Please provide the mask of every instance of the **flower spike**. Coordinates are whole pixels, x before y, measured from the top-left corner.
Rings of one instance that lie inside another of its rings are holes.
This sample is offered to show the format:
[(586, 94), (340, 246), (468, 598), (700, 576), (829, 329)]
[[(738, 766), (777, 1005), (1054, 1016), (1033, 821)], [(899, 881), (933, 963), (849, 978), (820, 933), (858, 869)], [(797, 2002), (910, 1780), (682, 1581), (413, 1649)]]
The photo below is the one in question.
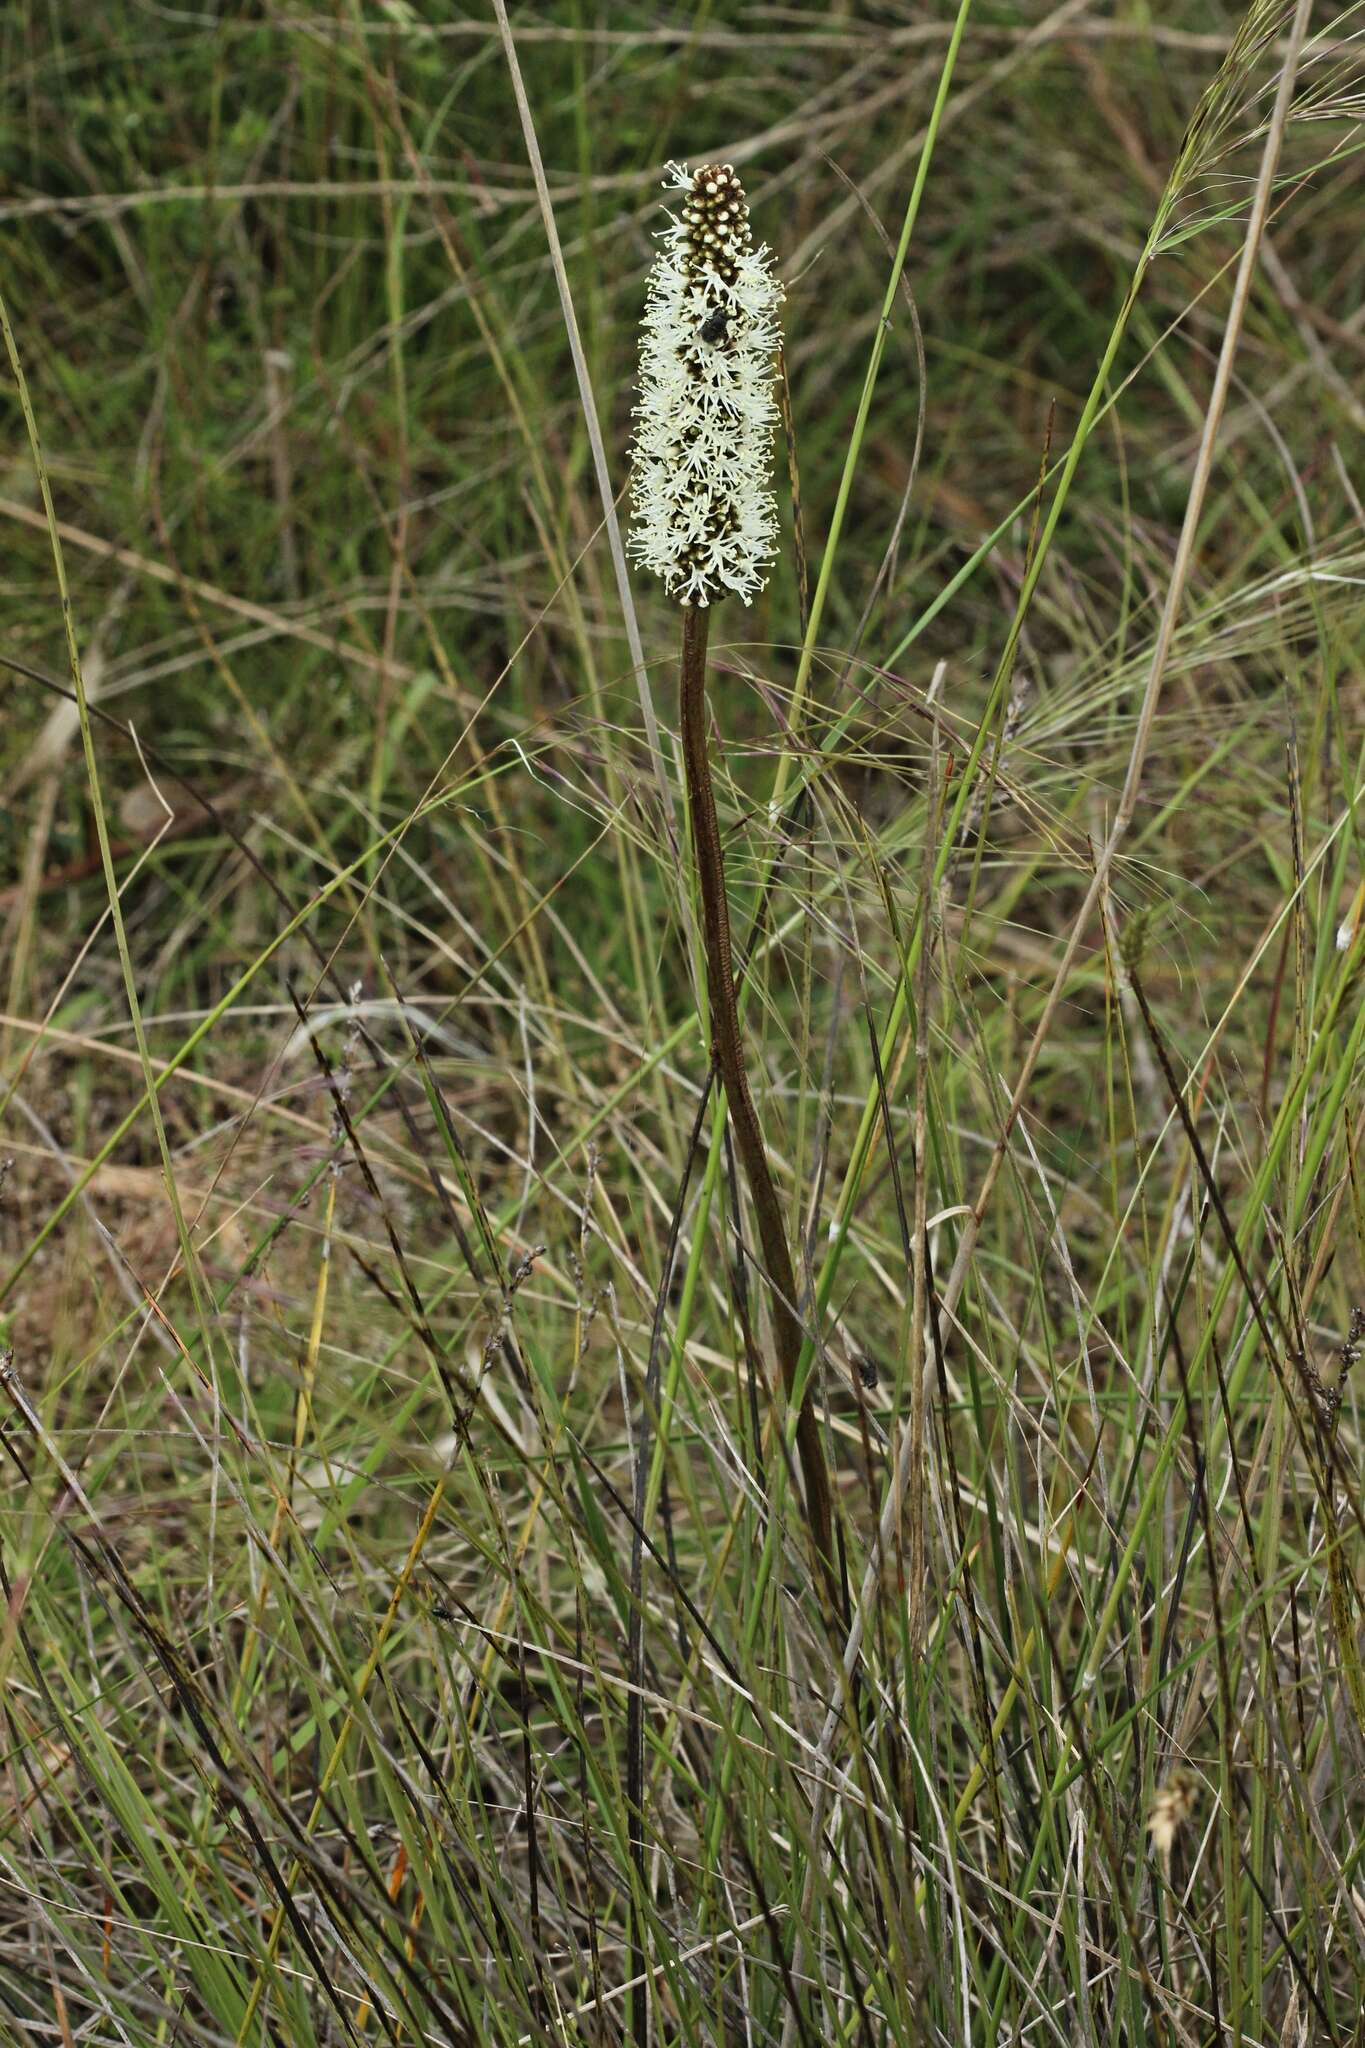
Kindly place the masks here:
[(668, 182), (684, 196), (682, 211), (658, 237), (663, 245), (652, 270), (642, 328), (636, 432), (632, 449), (633, 526), (628, 547), (633, 559), (662, 578), (669, 595), (687, 605), (705, 606), (732, 592), (747, 603), (764, 587), (778, 541), (777, 506), (769, 484), (777, 410), (772, 391), (782, 289), (773, 272), (771, 251), (754, 247), (743, 189), (731, 165), (704, 165), (694, 171), (672, 163)]

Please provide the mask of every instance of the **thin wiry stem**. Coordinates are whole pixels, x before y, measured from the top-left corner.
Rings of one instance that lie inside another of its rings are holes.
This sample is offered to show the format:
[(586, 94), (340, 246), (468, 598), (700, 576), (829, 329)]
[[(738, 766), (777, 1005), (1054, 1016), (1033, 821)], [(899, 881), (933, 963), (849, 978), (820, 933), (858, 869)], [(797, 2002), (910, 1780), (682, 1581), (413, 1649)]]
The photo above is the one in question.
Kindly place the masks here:
[[(734, 977), (723, 851), (708, 759), (705, 680), (709, 621), (708, 608), (689, 606), (683, 608), (681, 687), (681, 734), (694, 846), (700, 886), (714, 1055), (753, 1203), (771, 1297), (775, 1347), (789, 1400), (796, 1390), (802, 1345), (796, 1285), (785, 1225), (746, 1075)], [(835, 1585), (831, 1490), (810, 1382), (801, 1399), (796, 1439), (806, 1497), (806, 1514), (814, 1545), (832, 1593)]]
[(582, 344), (530, 105), (527, 98), (504, 0), (494, 0), (494, 10), (520, 118), (559, 296), (596, 475), (626, 633), (651, 758), (669, 828), (673, 825), (672, 787), (664, 766), (660, 736), (636, 614), (609, 468), (587, 362)]
[[(942, 1314), (951, 1319), (964, 1288), (983, 1220), (1038, 1061), (1049, 1034), (1088, 921), (1104, 889), (1135, 812), (1165, 674), (1211, 472), (1215, 445), (1269, 205), (1292, 89), (1310, 10), (1309, 0), (1300, 0), (1287, 50), (1235, 284), (1233, 298), (1171, 578), (1122, 793), (1111, 830), (1097, 858), (1089, 890), (1077, 916), (1024, 1062), (976, 1199), (964, 1223), (954, 1263), (942, 1294)], [(868, 1616), (875, 1601), (880, 1558), (891, 1535), (911, 1472), (909, 1430), (902, 1434), (894, 1477), (884, 1503), (878, 1543), (869, 1560), (845, 1651), (845, 1671), (855, 1666)], [(833, 1715), (825, 1731), (833, 1738)]]
[(1026, 1056), (972, 1212), (965, 1224), (945, 1293), (945, 1305), (950, 1315), (961, 1293), (991, 1195), (1089, 919), (1099, 901), (1135, 813), (1174, 636), (1183, 603), (1214, 460), (1214, 454), (1271, 199), (1292, 90), (1311, 9), (1311, 0), (1299, 0), (1268, 132), (1187, 503), (1119, 804)]
[[(953, 1265), (937, 1309), (945, 1321), (951, 1319), (964, 1288), (987, 1207), (1089, 919), (1102, 896), (1134, 814), (1213, 465), (1214, 453), (1271, 199), (1294, 84), (1311, 11), (1311, 0), (1299, 0), (1286, 48), (1239, 263), (1212, 392), (1119, 805), (1030, 1044), (978, 1194), (965, 1221)], [(878, 1598), (882, 1566), (916, 1468), (918, 1445), (910, 1419), (900, 1433), (892, 1479), (885, 1495), (876, 1538), (861, 1583), (843, 1655), (844, 1676), (850, 1677), (858, 1662), (867, 1625)], [(831, 1755), (842, 1718), (839, 1703), (828, 1712), (817, 1749), (821, 1758)], [(828, 1788), (823, 1779), (816, 1786), (811, 1834), (823, 1825)], [(810, 1914), (816, 1875), (812, 1867), (802, 1894), (803, 1916)], [(1096, 1654), (1111, 1621), (1107, 1612), (1095, 1634)], [(807, 1943), (804, 1934), (797, 1947), (797, 1968), (804, 1967)], [(987, 1776), (980, 1766), (971, 1779), (972, 1792)], [(1069, 1548), (1075, 1529), (1074, 1515), (1068, 1523), (1065, 1544)], [(784, 2027), (783, 2048), (789, 2048), (791, 2025)], [(1128, 297), (1135, 300), (1139, 274)]]

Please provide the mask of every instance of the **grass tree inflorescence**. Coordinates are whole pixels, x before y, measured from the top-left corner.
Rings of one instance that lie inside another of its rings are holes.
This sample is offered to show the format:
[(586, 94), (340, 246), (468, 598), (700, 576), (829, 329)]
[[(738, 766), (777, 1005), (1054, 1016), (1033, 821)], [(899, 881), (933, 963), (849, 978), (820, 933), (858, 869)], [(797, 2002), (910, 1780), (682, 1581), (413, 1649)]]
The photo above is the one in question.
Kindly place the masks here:
[(782, 292), (767, 247), (754, 247), (744, 191), (731, 165), (704, 165), (694, 173), (677, 164), (669, 166), (670, 182), (685, 195), (681, 215), (672, 217), (651, 275), (643, 324), (633, 463), (634, 524), (629, 549), (639, 564), (661, 577), (670, 596), (703, 607), (731, 593), (748, 603), (764, 586), (778, 539), (777, 507), (769, 482), (777, 411), (772, 388)]
[(675, 164), (669, 176), (687, 195), (681, 217), (668, 229), (653, 273), (642, 331), (639, 424), (632, 455), (637, 522), (632, 551), (683, 605), (680, 720), (689, 809), (701, 901), (714, 1057), (750, 1190), (772, 1304), (774, 1343), (788, 1399), (797, 1406), (797, 1440), (810, 1533), (828, 1585), (833, 1592), (833, 1506), (824, 1450), (809, 1381), (802, 1383), (803, 1334), (786, 1226), (746, 1075), (732, 954), (723, 852), (709, 765), (705, 676), (710, 607), (731, 592), (747, 602), (764, 586), (777, 543), (777, 510), (770, 483), (775, 406), (772, 391), (781, 292), (766, 248), (754, 249), (743, 188), (731, 166), (715, 164), (690, 172)]

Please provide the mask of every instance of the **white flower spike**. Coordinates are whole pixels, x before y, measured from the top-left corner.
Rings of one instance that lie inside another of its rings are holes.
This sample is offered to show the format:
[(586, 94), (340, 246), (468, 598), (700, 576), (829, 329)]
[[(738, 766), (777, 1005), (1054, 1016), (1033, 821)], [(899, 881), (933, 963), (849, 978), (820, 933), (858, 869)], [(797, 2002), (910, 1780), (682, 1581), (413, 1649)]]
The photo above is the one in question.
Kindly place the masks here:
[(634, 560), (661, 577), (670, 596), (687, 605), (706, 606), (733, 592), (747, 604), (763, 589), (778, 542), (777, 506), (769, 484), (777, 410), (772, 391), (782, 289), (773, 272), (771, 251), (753, 245), (743, 188), (730, 165), (703, 165), (694, 172), (672, 163), (668, 182), (686, 195), (680, 218), (671, 216), (651, 276), (642, 327), (636, 433), (632, 448), (633, 525), (628, 548)]

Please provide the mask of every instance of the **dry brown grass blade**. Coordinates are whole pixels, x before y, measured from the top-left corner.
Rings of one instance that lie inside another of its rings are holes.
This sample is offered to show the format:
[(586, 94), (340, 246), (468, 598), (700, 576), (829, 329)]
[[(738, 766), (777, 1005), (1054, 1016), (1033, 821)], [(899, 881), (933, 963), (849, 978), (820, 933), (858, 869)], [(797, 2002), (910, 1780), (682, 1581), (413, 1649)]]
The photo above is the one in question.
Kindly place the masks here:
[[(417, 672), (411, 665), (386, 660), (383, 656), (289, 616), (275, 608), (247, 599), (198, 578), (190, 578), (134, 549), (109, 541), (69, 521), (57, 520), (54, 527), (62, 542), (164, 585), (186, 589), (206, 603), (270, 629), (274, 633), (326, 651), (342, 661), (372, 673), (411, 682)], [(12, 499), (0, 496), (0, 515), (35, 531), (47, 533), (48, 528), (43, 513)], [(477, 710), (479, 700), (465, 691), (460, 698), (462, 710)]]

